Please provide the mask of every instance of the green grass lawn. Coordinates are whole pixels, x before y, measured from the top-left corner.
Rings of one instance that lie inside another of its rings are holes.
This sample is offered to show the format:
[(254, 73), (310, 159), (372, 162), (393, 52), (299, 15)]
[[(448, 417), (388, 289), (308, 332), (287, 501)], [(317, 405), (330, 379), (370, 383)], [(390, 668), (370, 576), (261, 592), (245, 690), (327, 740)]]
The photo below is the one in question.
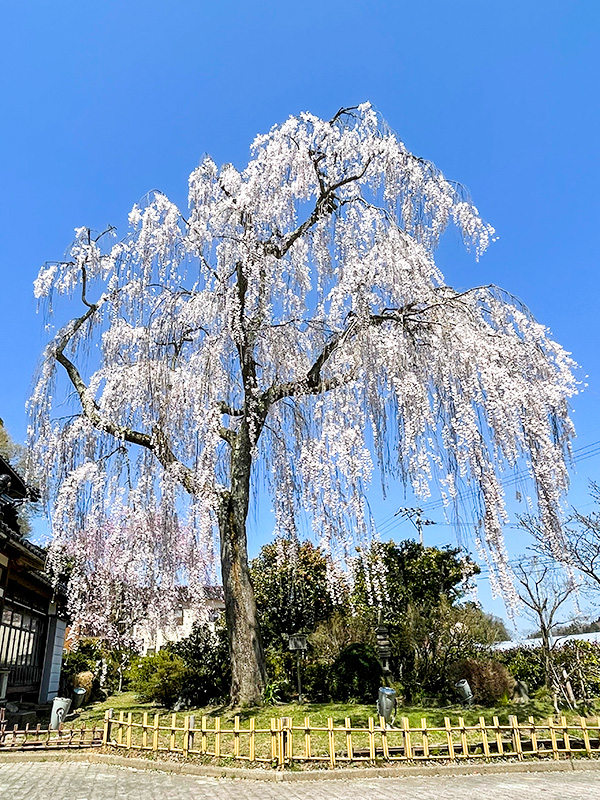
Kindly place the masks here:
[[(251, 741), (256, 757), (263, 762), (271, 762), (278, 745), (277, 722), (280, 717), (291, 717), (293, 726), (293, 752), (303, 758), (302, 753), (308, 753), (307, 739), (312, 756), (326, 763), (332, 750), (342, 758), (349, 747), (344, 727), (348, 718), (352, 728), (352, 744), (354, 755), (369, 761), (369, 743), (377, 740), (377, 753), (381, 753), (382, 741), (375, 704), (343, 703), (293, 703), (253, 708), (233, 709), (227, 706), (213, 706), (191, 709), (174, 714), (170, 710), (148, 703), (140, 703), (133, 691), (110, 696), (106, 701), (91, 704), (67, 718), (67, 727), (101, 726), (106, 710), (113, 709), (113, 719), (118, 721), (122, 713), (126, 723), (130, 712), (132, 725), (113, 726), (110, 737), (119, 745), (146, 750), (172, 751), (182, 753), (187, 739), (184, 730), (186, 714), (193, 714), (195, 735), (191, 747), (196, 754), (219, 755), (220, 759), (232, 759), (235, 755), (250, 756)], [(425, 739), (418, 730), (426, 718), (428, 740), (430, 748), (448, 747), (448, 732), (444, 729), (446, 716), (454, 730), (450, 737), (457, 748), (462, 748), (459, 718), (468, 726), (476, 726), (482, 716), (488, 726), (492, 726), (496, 716), (500, 726), (509, 726), (509, 716), (515, 716), (522, 724), (531, 719), (547, 728), (548, 718), (555, 715), (550, 701), (542, 697), (527, 704), (503, 704), (495, 708), (451, 706), (444, 707), (422, 706), (399, 707), (394, 728), (389, 730), (387, 742), (390, 748), (405, 747), (402, 718), (407, 718), (413, 745), (418, 747)], [(461, 735), (481, 755), (481, 730), (468, 730)], [(578, 723), (579, 715), (569, 711), (565, 715), (568, 724)], [(374, 718), (375, 735), (368, 732), (370, 716)], [(310, 719), (310, 736), (306, 737), (305, 720)], [(590, 727), (599, 725), (595, 717), (587, 720)], [(333, 730), (327, 730), (329, 718), (333, 721)], [(511, 736), (507, 727), (501, 736)], [(491, 730), (488, 735), (493, 739), (496, 734)]]
[[(210, 706), (186, 710), (185, 714), (194, 714), (197, 720), (203, 715), (213, 720), (216, 716), (221, 718), (223, 726), (233, 724), (236, 714), (244, 724), (251, 716), (255, 718), (257, 728), (269, 727), (271, 717), (291, 717), (296, 725), (304, 722), (304, 717), (310, 717), (311, 725), (326, 726), (328, 717), (332, 718), (336, 726), (343, 725), (346, 717), (350, 718), (353, 725), (360, 727), (367, 726), (369, 717), (377, 714), (375, 704), (329, 702), (331, 703), (280, 704), (253, 708), (233, 709), (227, 706)], [(408, 717), (411, 727), (420, 726), (422, 717), (427, 718), (427, 724), (433, 727), (444, 726), (444, 717), (449, 717), (454, 724), (461, 716), (467, 725), (477, 723), (481, 715), (489, 722), (497, 715), (501, 724), (506, 724), (510, 715), (516, 715), (519, 720), (527, 720), (530, 715), (537, 721), (543, 721), (555, 714), (550, 700), (533, 700), (527, 704), (505, 704), (492, 708), (477, 706), (469, 708), (458, 705), (445, 707), (417, 706), (398, 707), (397, 719)], [(70, 715), (69, 720), (85, 722), (87, 727), (101, 722), (107, 709), (112, 708), (116, 717), (120, 711), (131, 712), (137, 715), (147, 712), (150, 717), (158, 713), (165, 722), (171, 720), (171, 711), (151, 703), (141, 703), (133, 692), (125, 692), (110, 696), (106, 701), (89, 704), (75, 715)], [(564, 711), (568, 719), (578, 718), (577, 714)], [(180, 712), (177, 718), (183, 718), (184, 714)]]

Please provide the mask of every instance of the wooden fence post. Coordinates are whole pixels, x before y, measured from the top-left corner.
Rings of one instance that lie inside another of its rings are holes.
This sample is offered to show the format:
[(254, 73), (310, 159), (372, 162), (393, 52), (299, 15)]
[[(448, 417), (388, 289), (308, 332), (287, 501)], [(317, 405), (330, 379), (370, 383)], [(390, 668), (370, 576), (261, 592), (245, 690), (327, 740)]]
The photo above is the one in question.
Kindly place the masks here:
[(548, 717), (548, 724), (549, 730), (552, 746), (553, 756), (554, 760), (559, 760), (559, 755), (556, 735), (556, 731), (554, 725), (554, 721), (552, 717)]
[(126, 743), (126, 746), (129, 751), (132, 747), (132, 733), (133, 729), (132, 720), (132, 712), (128, 712), (127, 717)]
[(284, 744), (283, 740), (284, 736), (283, 731), (283, 720), (280, 716), (276, 721), (277, 735), (277, 741), (278, 763), (279, 766), (283, 766), (284, 762)]
[(279, 762), (278, 753), (278, 743), (277, 722), (275, 718), (271, 718), (270, 721), (271, 747), (271, 760), (274, 762)]
[(238, 715), (235, 715), (234, 720), (234, 753), (233, 751), (234, 758), (239, 759), (240, 753), (240, 719)]
[(389, 760), (389, 751), (387, 735), (387, 729), (385, 717), (379, 715), (379, 725), (381, 732), (382, 747), (383, 757), (385, 760)]
[(451, 721), (448, 717), (444, 717), (444, 725), (446, 733), (448, 749), (448, 755), (450, 760), (453, 761), (455, 760), (455, 756), (454, 745), (452, 735)]
[(253, 716), (249, 721), (249, 758), (250, 762), (255, 762), (255, 719)]
[(563, 730), (563, 738), (565, 750), (567, 754), (571, 757), (571, 752), (570, 741), (568, 731), (568, 727), (566, 717), (562, 716), (561, 719), (561, 726)]
[(461, 746), (462, 752), (465, 757), (469, 757), (467, 734), (464, 719), (465, 718), (459, 717), (458, 720), (460, 734)]
[(177, 715), (172, 713), (171, 718), (171, 724), (169, 742), (169, 752), (175, 752), (176, 748), (176, 739)]
[(427, 718), (421, 718), (421, 730), (422, 740), (423, 754), (424, 758), (428, 759), (430, 754), (429, 749), (429, 741), (427, 727)]
[(369, 717), (368, 721), (369, 743), (369, 753), (371, 762), (376, 760), (375, 736), (374, 729), (374, 721), (373, 717)]
[(305, 756), (307, 760), (311, 760), (311, 738), (310, 721), (310, 717), (306, 716), (304, 721), (305, 731), (305, 737), (304, 735), (305, 743)]
[(207, 741), (207, 717), (203, 715), (201, 719), (201, 746), (200, 751), (202, 755), (208, 754), (207, 753), (208, 746)]
[(586, 719), (580, 716), (579, 721), (580, 719), (580, 726), (582, 730), (583, 739), (586, 752), (590, 757), (592, 753), (589, 734), (587, 727)]
[(413, 756), (412, 749), (411, 737), (410, 722), (407, 717), (402, 717), (403, 740), (404, 746), (404, 754), (407, 759), (411, 760)]
[(521, 744), (520, 730), (518, 720), (515, 715), (509, 715), (509, 723), (511, 727), (512, 740), (513, 744), (513, 749), (516, 753), (519, 760), (523, 761), (522, 742)]
[(105, 711), (103, 730), (103, 736), (102, 741), (104, 747), (111, 742), (111, 730), (112, 724), (113, 710), (114, 709), (110, 708)]
[(497, 716), (493, 716), (493, 724), (495, 732), (497, 751), (498, 755), (502, 756), (504, 753), (501, 730), (500, 729), (499, 720)]
[(284, 763), (293, 761), (293, 719), (290, 717), (285, 717), (281, 719), (282, 725), (282, 733), (283, 759)]
[(216, 716), (215, 721), (215, 758), (220, 758), (221, 754), (221, 718)]
[(352, 735), (351, 722), (350, 718), (346, 717), (345, 720), (346, 745), (347, 755), (348, 760), (352, 761), (354, 756), (353, 751)]
[(189, 715), (185, 715), (184, 720), (183, 743), (182, 742), (184, 756), (188, 756), (189, 746), (189, 740), (190, 720)]
[(537, 733), (535, 720), (533, 716), (529, 716), (528, 720), (530, 724), (529, 729), (530, 733), (531, 745), (531, 750), (533, 755), (537, 755), (539, 754), (537, 738)]
[(486, 725), (485, 719), (482, 715), (479, 718), (479, 723), (481, 734), (482, 746), (483, 750), (483, 754), (485, 758), (489, 758), (490, 754), (489, 741), (488, 741)]
[(335, 749), (335, 744), (334, 727), (333, 718), (329, 717), (327, 718), (328, 736), (329, 751), (330, 759), (330, 763), (331, 767), (335, 767), (336, 762)]
[(194, 746), (195, 732), (195, 715), (188, 715), (187, 748), (188, 752), (193, 751)]
[(117, 745), (122, 747), (123, 739), (124, 715), (124, 711), (120, 711), (119, 714), (118, 726), (117, 737)]
[(142, 749), (144, 750), (148, 749), (148, 711), (143, 712), (142, 725)]
[(154, 714), (153, 732), (153, 736), (152, 747), (155, 752), (157, 752), (159, 748), (159, 736), (160, 718), (159, 714)]

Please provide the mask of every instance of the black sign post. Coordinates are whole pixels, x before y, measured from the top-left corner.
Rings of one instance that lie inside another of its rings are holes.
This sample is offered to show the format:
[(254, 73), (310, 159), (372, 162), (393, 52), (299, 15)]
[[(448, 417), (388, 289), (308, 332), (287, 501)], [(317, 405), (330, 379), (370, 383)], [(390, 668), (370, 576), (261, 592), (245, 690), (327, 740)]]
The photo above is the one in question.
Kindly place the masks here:
[(288, 635), (288, 641), (289, 651), (296, 651), (296, 657), (298, 693), (298, 702), (303, 703), (301, 680), (301, 671), (300, 664), (301, 654), (307, 650), (307, 637), (304, 635), (298, 634)]

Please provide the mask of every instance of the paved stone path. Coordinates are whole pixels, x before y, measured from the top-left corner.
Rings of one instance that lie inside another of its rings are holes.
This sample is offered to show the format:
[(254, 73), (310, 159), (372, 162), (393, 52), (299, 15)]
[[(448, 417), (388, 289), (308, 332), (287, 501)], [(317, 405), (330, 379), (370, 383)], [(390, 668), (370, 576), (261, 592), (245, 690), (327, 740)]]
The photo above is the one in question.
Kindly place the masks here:
[(0, 798), (16, 800), (149, 800), (405, 800), (463, 800), (481, 797), (486, 794), (493, 800), (600, 800), (600, 771), (559, 772), (458, 776), (437, 776), (318, 781), (291, 783), (270, 783), (239, 779), (217, 778), (173, 774), (100, 764), (47, 762), (38, 763), (17, 762), (0, 764)]

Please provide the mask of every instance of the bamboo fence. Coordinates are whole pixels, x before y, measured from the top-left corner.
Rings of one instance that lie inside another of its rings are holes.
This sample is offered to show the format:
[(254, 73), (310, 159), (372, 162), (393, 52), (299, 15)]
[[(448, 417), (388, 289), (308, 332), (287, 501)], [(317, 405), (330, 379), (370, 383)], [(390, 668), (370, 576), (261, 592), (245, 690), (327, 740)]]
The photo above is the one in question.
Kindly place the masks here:
[(233, 727), (224, 727), (220, 718), (171, 715), (170, 721), (164, 722), (159, 715), (120, 713), (117, 719), (109, 710), (104, 719), (103, 744), (118, 748), (208, 757), (213, 759), (283, 766), (295, 763), (321, 763), (330, 767), (351, 763), (440, 761), (457, 762), (467, 759), (511, 759), (520, 761), (531, 757), (556, 759), (583, 756), (600, 756), (600, 718), (590, 721), (582, 717), (568, 723), (565, 717), (537, 723), (532, 716), (525, 723), (510, 715), (507, 724), (501, 724), (496, 716), (490, 724), (481, 716), (477, 724), (467, 725), (460, 716), (456, 725), (446, 716), (443, 727), (429, 726), (423, 717), (419, 727), (411, 727), (408, 718), (402, 717), (397, 727), (387, 725), (384, 718), (369, 718), (367, 727), (353, 726), (347, 717), (342, 725), (336, 725), (331, 717), (324, 726), (313, 725), (307, 716), (300, 725), (288, 717), (272, 718), (269, 727), (257, 728), (253, 718), (248, 719), (245, 728), (239, 716), (234, 717)]
[(61, 723), (58, 729), (44, 728), (40, 725), (31, 726), (27, 724), (24, 728), (19, 729), (18, 725), (10, 726), (6, 723), (4, 709), (0, 708), (0, 752), (8, 750), (77, 749), (102, 746), (104, 728), (95, 726), (89, 728), (84, 724), (77, 727), (67, 727)]
[(423, 717), (419, 726), (411, 726), (408, 717), (402, 717), (397, 726), (388, 726), (383, 718), (369, 718), (366, 726), (353, 726), (349, 717), (342, 726), (329, 717), (325, 725), (313, 725), (308, 715), (301, 724), (288, 717), (272, 718), (268, 727), (258, 728), (254, 718), (247, 719), (244, 726), (240, 716), (235, 717), (231, 728), (218, 717), (172, 714), (167, 721), (158, 714), (121, 712), (116, 716), (108, 709), (101, 727), (60, 727), (56, 730), (27, 726), (23, 729), (8, 727), (0, 714), (0, 751), (111, 746), (120, 749), (203, 757), (220, 761), (239, 762), (280, 767), (301, 763), (335, 767), (350, 763), (405, 762), (433, 761), (455, 763), (462, 760), (493, 759), (522, 760), (533, 757), (553, 759), (600, 756), (600, 719), (569, 721), (564, 717), (539, 722), (530, 717), (524, 722), (511, 715), (505, 725), (495, 716), (490, 724), (481, 716), (477, 724), (467, 724), (460, 716), (455, 724), (446, 716), (443, 726), (430, 726)]

